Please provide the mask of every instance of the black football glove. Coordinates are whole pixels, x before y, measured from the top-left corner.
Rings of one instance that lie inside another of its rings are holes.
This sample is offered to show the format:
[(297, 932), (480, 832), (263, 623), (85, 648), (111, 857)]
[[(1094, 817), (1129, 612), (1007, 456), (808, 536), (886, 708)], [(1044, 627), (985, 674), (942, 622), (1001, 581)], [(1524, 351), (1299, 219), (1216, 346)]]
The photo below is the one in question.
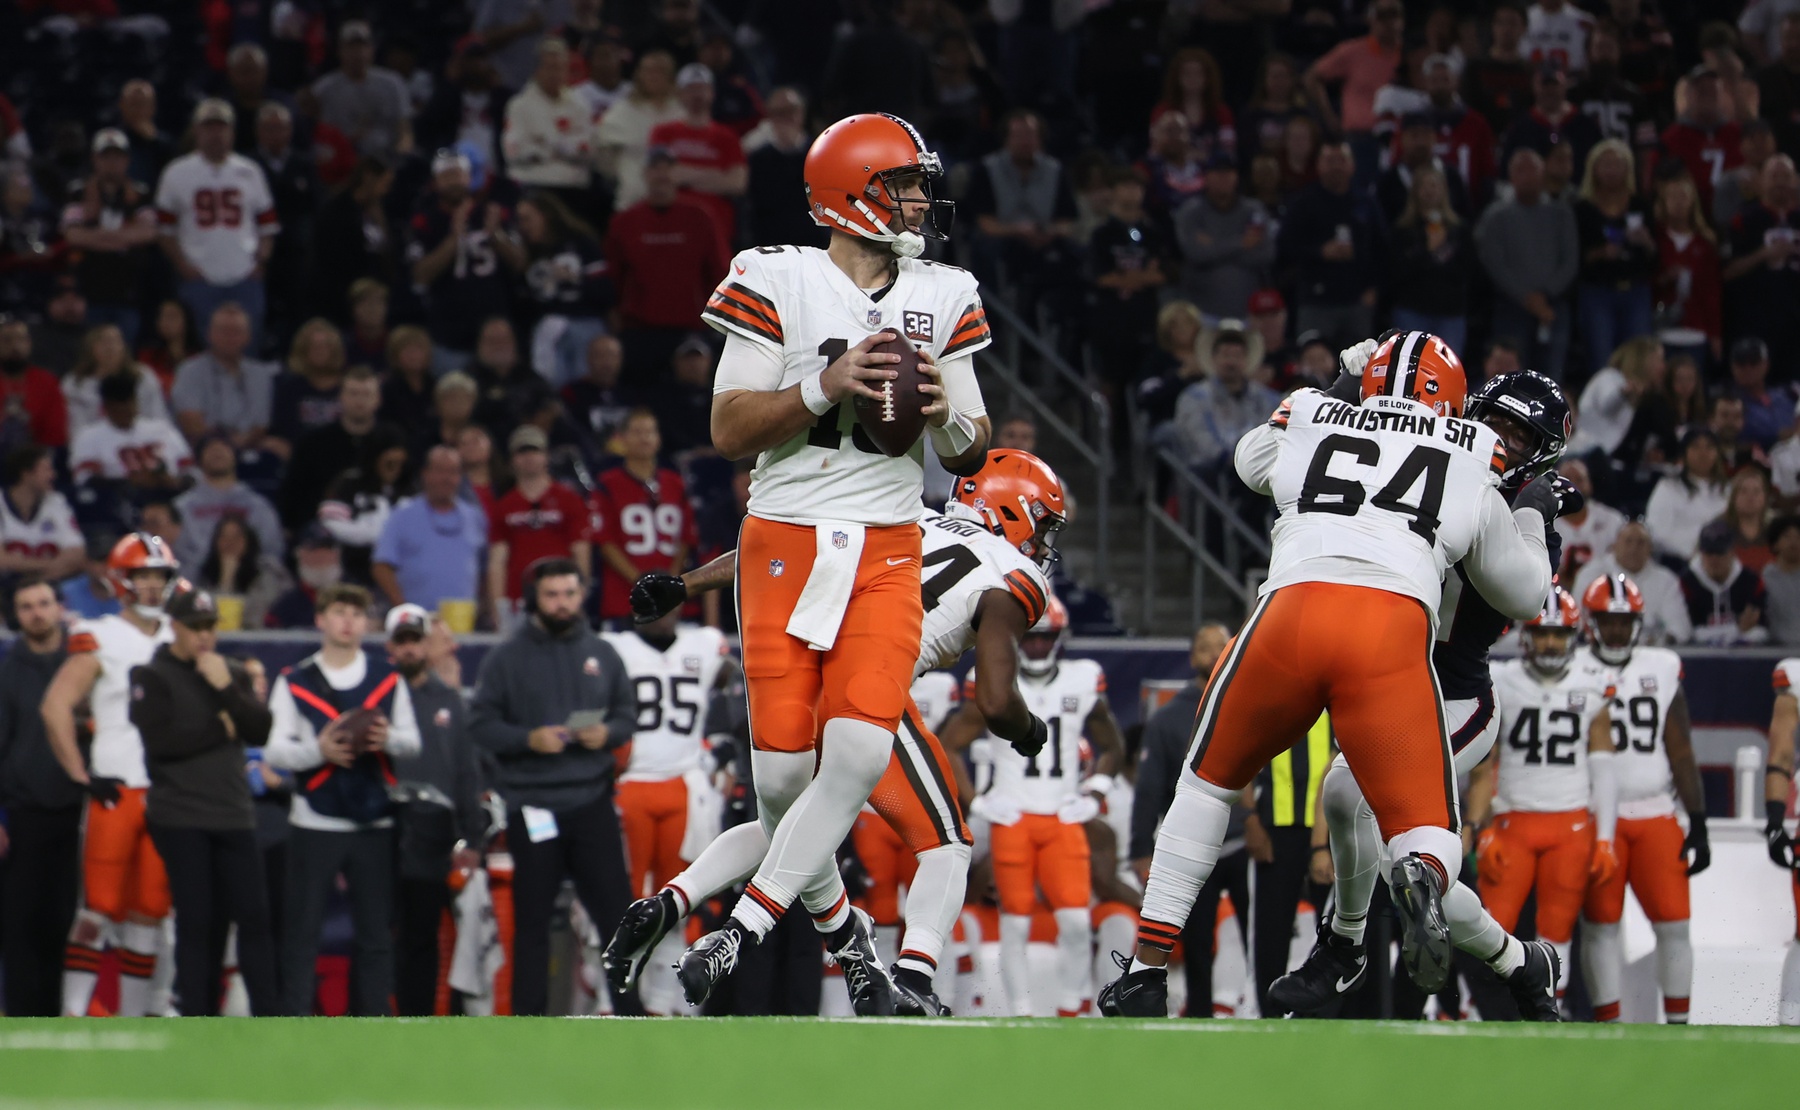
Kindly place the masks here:
[(1585, 506), (1585, 496), (1572, 480), (1561, 474), (1554, 473), (1547, 476), (1552, 479), (1559, 502), (1558, 517), (1568, 516), (1580, 512)]
[(1768, 800), (1765, 804), (1767, 821), (1765, 835), (1770, 859), (1779, 867), (1793, 869), (1795, 865), (1794, 844), (1785, 827), (1786, 807), (1784, 802)]
[(654, 622), (684, 604), (688, 598), (688, 589), (680, 576), (661, 572), (649, 572), (639, 577), (631, 589), (630, 600), (634, 622), (640, 625)]
[(1027, 758), (1035, 757), (1046, 745), (1049, 735), (1047, 723), (1036, 715), (1032, 715), (1028, 735), (1025, 739), (1012, 741), (1011, 745), (1018, 754)]
[(1525, 486), (1517, 495), (1512, 504), (1513, 510), (1532, 509), (1540, 513), (1546, 523), (1556, 520), (1561, 510), (1561, 499), (1553, 475), (1542, 475)]
[(1689, 831), (1682, 849), (1689, 859), (1687, 874), (1693, 876), (1705, 870), (1710, 866), (1711, 856), (1706, 823), (1706, 814), (1702, 813), (1689, 813)]
[(120, 789), (124, 782), (118, 778), (91, 776), (83, 788), (88, 795), (108, 809), (113, 808), (120, 800)]

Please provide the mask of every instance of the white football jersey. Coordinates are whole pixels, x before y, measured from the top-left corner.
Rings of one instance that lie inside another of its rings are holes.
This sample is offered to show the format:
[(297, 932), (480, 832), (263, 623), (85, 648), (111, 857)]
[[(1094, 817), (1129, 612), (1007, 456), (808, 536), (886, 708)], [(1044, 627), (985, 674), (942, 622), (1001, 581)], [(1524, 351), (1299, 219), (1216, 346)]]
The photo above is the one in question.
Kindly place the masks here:
[(77, 524), (71, 507), (62, 494), (53, 491), (43, 496), (30, 519), (21, 518), (9, 497), (0, 491), (0, 548), (8, 552), (42, 558), (54, 557), (63, 549), (84, 546), (85, 540)]
[[(1031, 711), (1047, 723), (1050, 738), (1038, 754), (1028, 758), (1019, 754), (1008, 742), (988, 734), (987, 754), (992, 763), (992, 792), (1026, 813), (1055, 815), (1063, 803), (1076, 796), (1082, 776), (1082, 743), (1086, 721), (1107, 688), (1102, 667), (1093, 660), (1064, 658), (1052, 673), (1040, 679), (1021, 674), (1018, 681), (1019, 689)], [(967, 682), (974, 683), (973, 671)]]
[(721, 632), (711, 627), (682, 626), (666, 651), (660, 651), (633, 632), (605, 633), (602, 638), (618, 652), (633, 683), (638, 705), (637, 726), (631, 744), (631, 754), (620, 781), (659, 781), (675, 778), (700, 765), (707, 706), (730, 648)]
[(163, 233), (176, 235), (183, 254), (212, 285), (233, 284), (250, 276), (256, 265), (255, 255), (260, 237), (277, 233), (280, 229), (266, 177), (258, 164), (235, 152), (216, 165), (195, 152), (173, 160), (164, 171), (157, 187), (155, 205)]
[(960, 703), (960, 686), (954, 675), (945, 670), (933, 670), (917, 675), (912, 684), (910, 694), (921, 720), (927, 729), (936, 734)]
[[(1279, 514), (1272, 532), (1272, 558), (1263, 594), (1300, 582), (1331, 582), (1380, 589), (1417, 598), (1433, 613), (1438, 610), (1446, 571), (1476, 547), (1489, 530), (1516, 528), (1496, 484), (1506, 462), (1495, 432), (1478, 422), (1436, 415), (1426, 406), (1403, 398), (1377, 397), (1356, 406), (1307, 388), (1288, 397), (1266, 425), (1253, 428), (1240, 439), (1235, 455), (1238, 472), (1252, 489), (1270, 492)], [(1546, 584), (1535, 595), (1547, 593), (1548, 567), (1539, 568)]]
[(158, 646), (173, 639), (168, 619), (163, 619), (154, 635), (145, 635), (124, 616), (115, 614), (76, 623), (68, 637), (68, 654), (95, 653), (101, 668), (88, 699), (95, 732), (88, 762), (92, 775), (119, 779), (128, 787), (146, 788), (149, 784), (141, 736), (129, 719), (130, 671), (137, 666), (148, 664)]
[[(715, 394), (742, 388), (775, 391), (796, 385), (872, 334), (891, 329), (932, 355), (946, 371), (946, 388), (954, 395), (980, 399), (969, 356), (992, 341), (973, 275), (960, 268), (919, 259), (898, 259), (897, 277), (878, 302), (854, 284), (820, 248), (773, 245), (739, 252), (701, 314), (710, 326), (781, 354), (780, 376), (754, 381), (718, 378)], [(852, 405), (844, 403), (829, 409), (808, 429), (760, 455), (753, 471), (747, 511), (760, 518), (805, 525), (836, 521), (888, 526), (919, 521), (923, 491), (924, 436), (907, 454), (892, 459), (875, 446), (858, 423)], [(979, 403), (959, 409), (971, 418), (986, 414)]]
[(179, 475), (192, 467), (192, 456), (185, 437), (167, 420), (140, 416), (129, 429), (121, 429), (105, 419), (88, 426), (76, 434), (70, 450), (70, 466), (78, 482), (96, 478), (123, 480), (142, 470), (163, 469), (173, 475)]
[(914, 674), (953, 665), (974, 643), (976, 615), (982, 596), (990, 590), (1011, 593), (1025, 607), (1028, 628), (1042, 617), (1052, 590), (1041, 568), (1009, 543), (974, 522), (930, 512), (922, 522), (921, 574), (924, 609), (921, 652)]
[(1568, 671), (1556, 682), (1541, 682), (1520, 658), (1508, 660), (1493, 666), (1496, 706), (1501, 717), (1497, 745), (1500, 756), (1494, 811), (1565, 812), (1589, 807), (1588, 747), (1590, 726), (1617, 693), (1614, 672), (1585, 651), (1577, 651)]
[(1617, 690), (1611, 705), (1611, 722), (1619, 781), (1619, 816), (1637, 819), (1672, 815), (1675, 811), (1672, 773), (1663, 739), (1670, 707), (1681, 688), (1683, 666), (1680, 657), (1670, 649), (1639, 646), (1623, 666), (1616, 668)]
[(1548, 12), (1540, 4), (1532, 4), (1528, 10), (1527, 30), (1520, 42), (1520, 49), (1534, 66), (1548, 62), (1557, 64), (1570, 74), (1585, 72), (1587, 66), (1586, 45), (1594, 18), (1570, 0), (1557, 12)]

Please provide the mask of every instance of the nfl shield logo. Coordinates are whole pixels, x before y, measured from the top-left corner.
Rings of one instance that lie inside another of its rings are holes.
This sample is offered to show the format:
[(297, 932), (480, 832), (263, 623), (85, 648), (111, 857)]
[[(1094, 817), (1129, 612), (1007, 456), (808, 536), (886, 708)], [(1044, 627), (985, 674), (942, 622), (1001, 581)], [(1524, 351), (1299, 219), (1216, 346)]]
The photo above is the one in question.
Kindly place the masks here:
[(1570, 709), (1576, 711), (1580, 711), (1585, 708), (1586, 698), (1586, 694), (1576, 693), (1571, 693), (1568, 697), (1568, 704)]
[(1079, 707), (1079, 699), (1075, 697), (1064, 697), (1062, 700), (1062, 708), (1064, 713), (1071, 713), (1076, 711)]
[(876, 328), (880, 326), (882, 321), (882, 311), (877, 308), (871, 308), (867, 310), (867, 320), (869, 328)]
[(1640, 679), (1640, 686), (1643, 693), (1650, 694), (1654, 694), (1657, 689), (1657, 679), (1653, 676), (1642, 676)]
[(777, 559), (770, 560), (769, 571), (770, 577), (781, 577), (785, 570), (785, 565), (783, 560)]
[(841, 550), (847, 549), (848, 543), (848, 537), (846, 533), (842, 531), (834, 531), (832, 534), (832, 541), (834, 548)]
[(434, 715), (434, 723), (436, 727), (443, 728), (450, 726), (452, 719), (452, 715), (450, 709), (446, 707), (438, 709)]
[(600, 675), (600, 667), (596, 657), (588, 657), (584, 662), (583, 669), (583, 673), (588, 676), (592, 676), (596, 677)]
[(689, 674), (696, 674), (700, 672), (701, 661), (698, 656), (684, 656), (682, 662), (683, 670)]

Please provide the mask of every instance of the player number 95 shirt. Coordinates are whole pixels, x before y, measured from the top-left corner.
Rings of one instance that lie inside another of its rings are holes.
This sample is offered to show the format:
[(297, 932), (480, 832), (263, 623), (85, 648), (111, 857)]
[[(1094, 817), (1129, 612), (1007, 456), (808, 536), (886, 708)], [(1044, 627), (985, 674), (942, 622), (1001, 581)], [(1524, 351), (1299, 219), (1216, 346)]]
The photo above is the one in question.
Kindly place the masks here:
[(1077, 794), (1081, 773), (1081, 746), (1085, 723), (1106, 688), (1104, 672), (1097, 662), (1084, 659), (1064, 659), (1052, 673), (1041, 680), (1021, 675), (1018, 686), (1031, 711), (1046, 722), (1049, 732), (1048, 743), (1033, 757), (1022, 756), (1004, 741), (988, 735), (988, 750), (993, 766), (992, 793), (1028, 814), (1055, 815), (1065, 802)]
[(1493, 667), (1496, 701), (1500, 716), (1498, 747), (1500, 758), (1494, 812), (1520, 811), (1554, 813), (1585, 809), (1589, 806), (1588, 746), (1590, 725), (1617, 692), (1613, 671), (1584, 652), (1579, 652), (1563, 678), (1548, 684), (1536, 679), (1521, 660), (1508, 660)]

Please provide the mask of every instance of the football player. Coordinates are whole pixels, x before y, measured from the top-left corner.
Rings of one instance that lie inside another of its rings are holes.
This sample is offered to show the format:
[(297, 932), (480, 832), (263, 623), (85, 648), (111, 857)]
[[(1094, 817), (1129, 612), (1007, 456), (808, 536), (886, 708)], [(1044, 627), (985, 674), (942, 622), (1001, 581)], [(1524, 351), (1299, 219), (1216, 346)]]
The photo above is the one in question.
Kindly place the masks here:
[(920, 260), (928, 237), (945, 238), (951, 206), (930, 192), (943, 167), (912, 126), (889, 114), (850, 116), (827, 127), (810, 146), (802, 171), (812, 218), (832, 232), (827, 249), (771, 245), (740, 252), (705, 307), (702, 318), (727, 336), (714, 384), (711, 426), (714, 447), (728, 460), (757, 455), (739, 550), (737, 588), (759, 810), (770, 835), (770, 850), (724, 926), (695, 943), (682, 958), (680, 975), (690, 1000), (703, 999), (736, 965), (743, 946), (764, 937), (797, 896), (824, 926), (860, 1013), (892, 1013), (893, 986), (876, 959), (867, 914), (851, 911), (834, 867), (834, 854), (889, 765), (919, 650), (922, 610), (920, 528), (924, 443), (895, 458), (876, 448), (856, 420), (855, 400), (879, 400), (900, 356), (872, 349), (902, 336), (919, 350), (930, 448), (952, 474), (973, 474), (985, 461), (989, 427), (971, 356), (991, 341), (973, 277), (961, 269)]
[(1604, 887), (1619, 868), (1614, 848), (1619, 796), (1610, 707), (1617, 690), (1612, 668), (1575, 647), (1581, 621), (1574, 598), (1556, 586), (1541, 611), (1522, 631), (1523, 659), (1506, 661), (1493, 668), (1501, 738), (1493, 754), (1478, 768), (1470, 784), (1468, 820), (1478, 831), (1477, 863), (1480, 897), (1501, 927), (1511, 933), (1527, 898), (1537, 893), (1537, 933), (1555, 949), (1559, 958), (1558, 995), (1565, 989), (1573, 927), (1590, 883)]
[[(1653, 927), (1665, 1019), (1670, 1024), (1686, 1024), (1693, 975), (1688, 877), (1710, 866), (1704, 792), (1693, 752), (1681, 659), (1670, 649), (1637, 645), (1643, 626), (1644, 598), (1624, 573), (1595, 579), (1582, 596), (1593, 656), (1616, 671), (1618, 690), (1610, 708), (1619, 790), (1618, 817), (1614, 847), (1619, 867), (1607, 882), (1590, 885), (1583, 910), (1584, 975), (1597, 1022), (1619, 1020), (1623, 953), (1620, 924), (1627, 881)], [(1685, 833), (1675, 816), (1676, 796), (1688, 815)]]
[(1447, 569), (1462, 561), (1471, 582), (1503, 613), (1521, 619), (1536, 611), (1551, 585), (1544, 531), (1560, 502), (1548, 477), (1533, 480), (1510, 507), (1498, 487), (1508, 455), (1495, 430), (1462, 417), (1467, 382), (1459, 358), (1436, 335), (1404, 331), (1382, 342), (1343, 392), (1357, 386), (1360, 404), (1317, 390), (1300, 390), (1237, 442), (1237, 472), (1252, 489), (1271, 495), (1278, 509), (1269, 577), (1243, 629), (1216, 666), (1196, 720), (1188, 766), (1158, 836), (1141, 912), (1137, 953), (1099, 996), (1101, 1013), (1111, 1016), (1166, 1016), (1169, 953), (1219, 855), (1234, 802), (1264, 764), (1303, 735), (1324, 710), (1330, 712), (1340, 746), (1394, 859), (1388, 878), (1400, 916), (1402, 960), (1419, 988), (1433, 994), (1448, 980), (1451, 943), (1442, 901), (1462, 865), (1453, 756), (1430, 653)]
[[(1381, 854), (1379, 829), (1342, 755), (1335, 758), (1321, 788), (1335, 877), (1332, 910), (1321, 923), (1318, 939), (1303, 965), (1271, 985), (1270, 1000), (1285, 1011), (1311, 1016), (1331, 1010), (1366, 980), (1367, 960), (1362, 941)], [(1510, 621), (1473, 588), (1460, 563), (1446, 578), (1432, 661), (1442, 691), (1458, 780), (1487, 758), (1497, 733), (1488, 654)], [(1572, 424), (1571, 411), (1558, 385), (1542, 375), (1527, 371), (1494, 376), (1470, 398), (1467, 414), (1497, 431), (1507, 450), (1508, 465), (1501, 479), (1501, 492), (1514, 499), (1526, 483), (1555, 470)], [(1488, 964), (1507, 984), (1525, 1020), (1560, 1021), (1553, 988), (1561, 969), (1553, 949), (1539, 941), (1523, 945), (1495, 923), (1472, 888), (1460, 883), (1445, 892), (1445, 909), (1454, 945)], [(1559, 532), (1547, 526), (1545, 536), (1551, 566), (1558, 561)], [(1573, 495), (1561, 501), (1559, 511), (1572, 512), (1577, 506)]]
[[(1094, 660), (1064, 660), (1062, 651), (1068, 624), (1066, 608), (1052, 595), (1046, 613), (1020, 641), (1018, 685), (1033, 713), (1047, 722), (1050, 736), (1045, 749), (1028, 757), (992, 743), (993, 785), (971, 803), (970, 810), (990, 823), (990, 851), (1000, 909), (1001, 972), (1012, 1014), (1031, 1015), (1029, 941), (1040, 889), (1057, 922), (1059, 1016), (1079, 1016), (1091, 999), (1091, 862), (1086, 824), (1099, 816), (1124, 750), (1122, 737), (1107, 700), (1104, 670)], [(979, 665), (968, 677), (964, 706), (946, 729), (942, 740), (949, 751), (960, 753), (987, 730), (975, 693), (980, 681)], [(1084, 735), (1094, 744), (1094, 774), (1083, 780), (1081, 747)]]
[[(1042, 615), (1050, 594), (1045, 570), (1054, 558), (1053, 538), (1066, 517), (1061, 482), (1043, 462), (1022, 451), (994, 451), (979, 473), (958, 483), (944, 514), (928, 516), (922, 526), (923, 563), (930, 569), (920, 590), (925, 614), (915, 670), (921, 674), (952, 664), (973, 645), (983, 675), (972, 694), (994, 732), (1026, 754), (1040, 751), (1049, 737), (1049, 725), (1031, 712), (1015, 683), (1020, 639)], [(932, 987), (942, 950), (962, 908), (972, 843), (957, 800), (960, 765), (949, 759), (914, 707), (909, 707), (901, 728), (891, 739), (891, 762), (868, 801), (917, 856), (919, 865), (907, 892), (904, 945), (892, 971), (897, 1013), (937, 1017), (948, 1012)], [(625, 989), (638, 975), (650, 949), (694, 907), (753, 872), (769, 849), (765, 830), (753, 822), (727, 831), (660, 892), (629, 907), (607, 949), (607, 966), (615, 990)], [(640, 618), (669, 610), (693, 594), (729, 583), (738, 553), (730, 553), (683, 577), (648, 575), (633, 591)]]
[[(145, 824), (145, 802), (149, 784), (141, 736), (129, 720), (129, 671), (149, 662), (157, 646), (173, 639), (162, 609), (175, 587), (177, 562), (161, 538), (142, 532), (121, 537), (107, 557), (107, 580), (122, 605), (121, 612), (76, 624), (68, 639), (68, 655), (45, 694), (42, 710), (48, 741), (61, 768), (90, 795), (83, 845), (83, 904), (74, 924), (65, 955), (64, 1015), (88, 1016), (105, 946), (116, 946), (121, 971), (118, 1016), (142, 1017), (149, 1011), (161, 924), (171, 906), (166, 873)], [(86, 761), (77, 743), (75, 712), (84, 699), (90, 705), (95, 735)]]
[(1785, 822), (1794, 773), (1796, 728), (1800, 728), (1800, 701), (1793, 684), (1800, 679), (1800, 656), (1780, 660), (1773, 673), (1775, 703), (1769, 728), (1765, 786), (1766, 838), (1771, 861), (1790, 872), (1796, 913), (1796, 940), (1790, 943), (1784, 961), (1777, 1021), (1783, 1025), (1800, 1025), (1800, 861)]

